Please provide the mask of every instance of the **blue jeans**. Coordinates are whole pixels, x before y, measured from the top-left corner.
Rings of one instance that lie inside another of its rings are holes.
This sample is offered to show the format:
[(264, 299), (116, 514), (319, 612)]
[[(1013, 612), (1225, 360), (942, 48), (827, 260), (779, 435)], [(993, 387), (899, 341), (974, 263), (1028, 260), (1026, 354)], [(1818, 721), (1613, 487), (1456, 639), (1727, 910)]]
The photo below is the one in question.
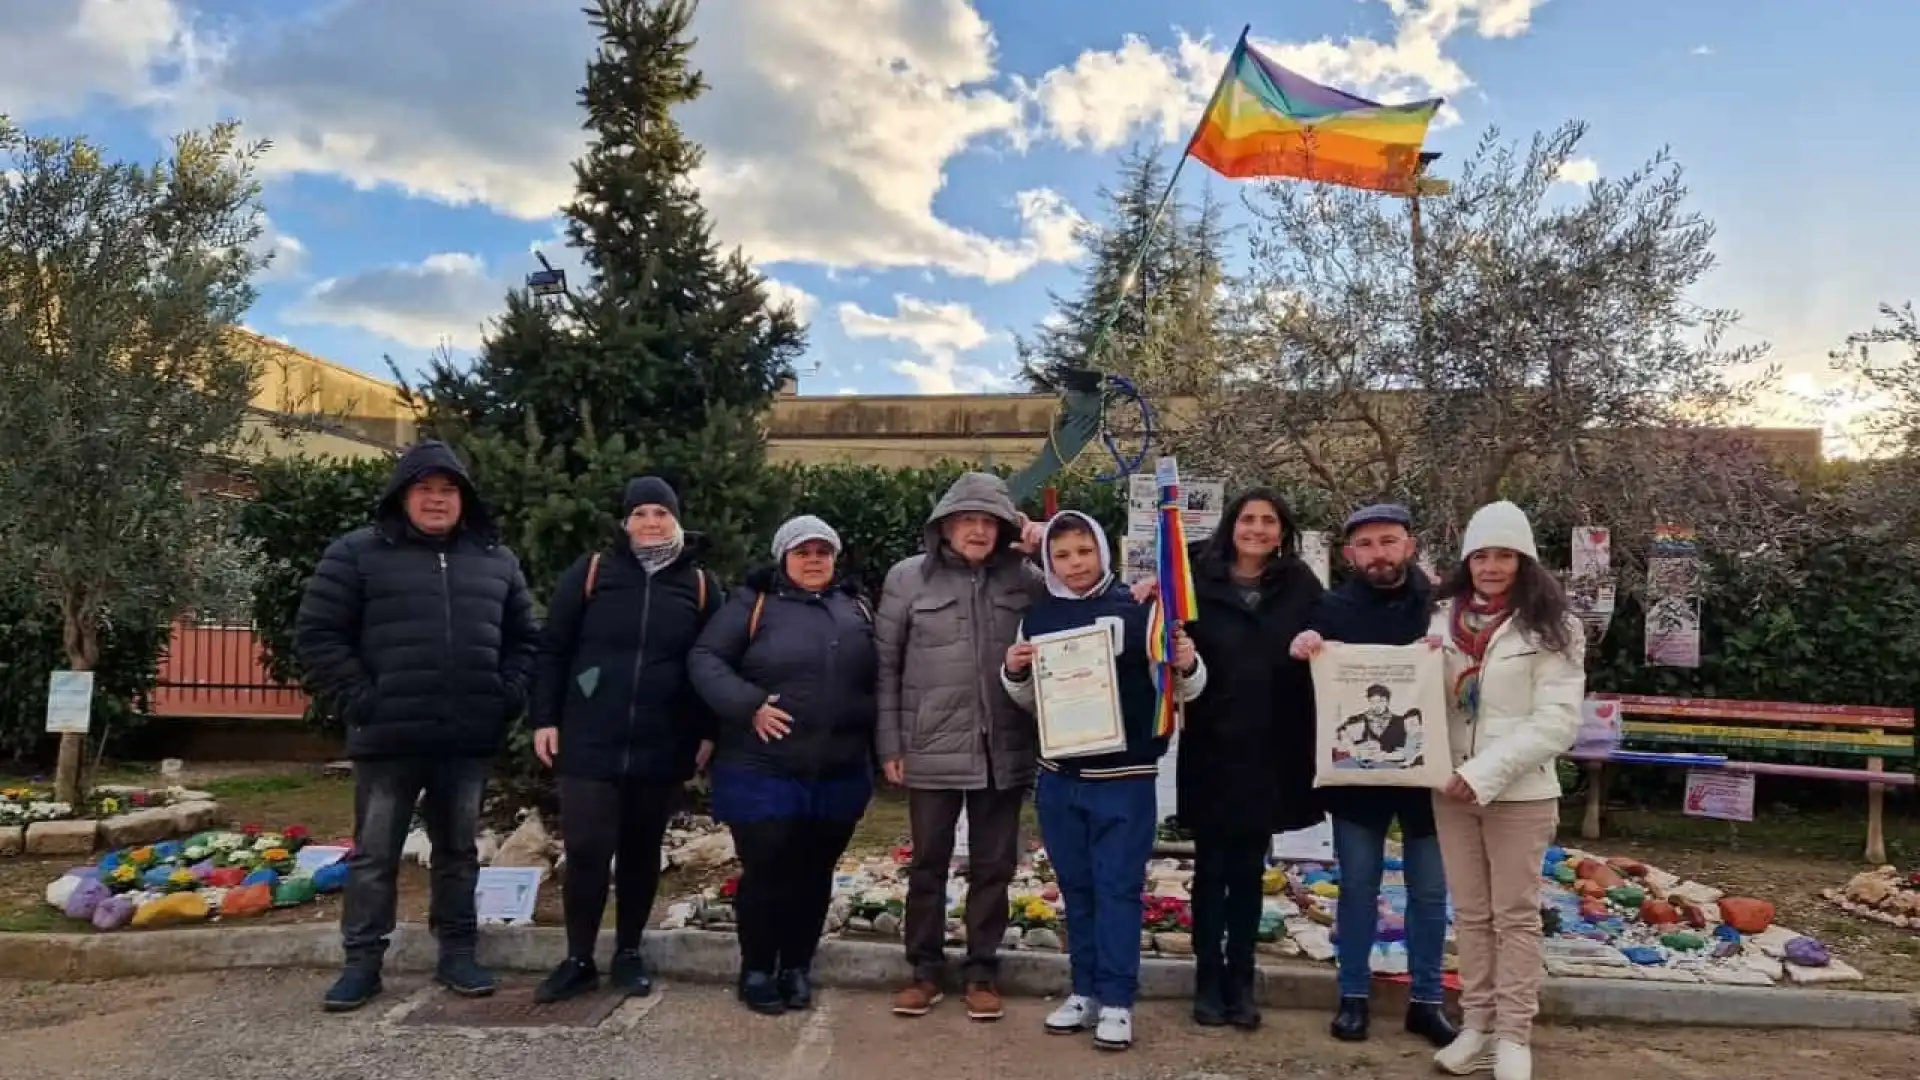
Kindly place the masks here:
[(1066, 923), (1073, 992), (1110, 1007), (1132, 1008), (1137, 993), (1146, 865), (1152, 853), (1157, 814), (1153, 778), (1080, 780), (1042, 769), (1036, 786), (1036, 808), (1042, 835), (1066, 908)]
[[(1369, 997), (1372, 978), (1370, 959), (1375, 937), (1387, 831), (1337, 816), (1333, 819), (1335, 856), (1339, 867), (1339, 892), (1336, 909), (1338, 984), (1341, 997)], [(1403, 872), (1407, 891), (1406, 942), (1411, 980), (1410, 1001), (1439, 1004), (1444, 1001), (1443, 959), (1447, 920), (1447, 888), (1438, 836), (1403, 837)]]

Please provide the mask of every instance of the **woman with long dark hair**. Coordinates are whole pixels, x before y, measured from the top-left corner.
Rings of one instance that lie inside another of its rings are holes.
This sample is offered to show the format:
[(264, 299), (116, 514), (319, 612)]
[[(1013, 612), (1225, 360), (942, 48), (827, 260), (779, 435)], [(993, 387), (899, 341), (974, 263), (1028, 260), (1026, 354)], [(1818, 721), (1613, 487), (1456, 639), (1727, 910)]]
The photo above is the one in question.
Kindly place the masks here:
[(1212, 670), (1204, 693), (1188, 706), (1178, 753), (1178, 818), (1196, 839), (1196, 861), (1191, 893), (1196, 967), (1195, 1021), (1208, 1026), (1258, 1027), (1260, 1018), (1253, 992), (1256, 936), (1263, 904), (1261, 885), (1272, 833), (1315, 825), (1323, 815), (1312, 790), (1314, 730), (1312, 684), (1307, 664), (1288, 655), (1288, 643), (1306, 627), (1324, 586), (1298, 555), (1300, 541), (1295, 517), (1276, 491), (1258, 488), (1237, 495), (1224, 510), (1218, 532), (1191, 547), (1199, 616), (1186, 630)]
[(1539, 913), (1540, 866), (1557, 827), (1560, 789), (1555, 760), (1576, 741), (1584, 688), (1585, 635), (1555, 577), (1540, 564), (1530, 523), (1518, 506), (1504, 501), (1483, 506), (1468, 523), (1460, 563), (1443, 585), (1430, 630), (1443, 639), (1449, 690), (1449, 735), (1456, 772), (1434, 797), (1435, 819), (1454, 908), (1464, 1027), (1434, 1058), (1440, 1069), (1459, 1076), (1492, 1069), (1496, 1080), (1531, 1080), (1530, 1034), (1544, 973), (1543, 931)]

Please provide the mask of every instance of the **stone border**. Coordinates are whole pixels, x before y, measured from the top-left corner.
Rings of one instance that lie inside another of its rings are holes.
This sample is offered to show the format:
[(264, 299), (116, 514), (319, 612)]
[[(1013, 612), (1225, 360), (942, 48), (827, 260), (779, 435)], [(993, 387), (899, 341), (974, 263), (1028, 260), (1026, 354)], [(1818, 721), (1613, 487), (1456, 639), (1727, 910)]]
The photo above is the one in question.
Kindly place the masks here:
[[(1543, 1019), (1581, 1024), (1608, 1021), (1667, 1025), (1920, 1031), (1920, 996), (1871, 992), (1662, 983), (1628, 979), (1549, 978), (1541, 998)], [(155, 930), (109, 934), (0, 934), (0, 977), (46, 980), (85, 980), (243, 969), (336, 967), (342, 960), (337, 927), (328, 924), (232, 929)], [(705, 930), (651, 931), (644, 940), (648, 958), (661, 978), (730, 985), (738, 969), (734, 936)], [(896, 988), (910, 972), (898, 944), (823, 940), (815, 965), (816, 980), (824, 987), (881, 990)], [(556, 927), (487, 927), (482, 931), (481, 961), (506, 972), (545, 972), (565, 953), (564, 931)], [(1337, 996), (1334, 970), (1318, 965), (1294, 963), (1263, 966), (1259, 973), (1258, 996), (1266, 1007), (1325, 1011)], [(1062, 954), (1002, 952), (1002, 989), (1024, 997), (1056, 996), (1068, 988), (1068, 961)], [(1186, 961), (1142, 959), (1140, 997), (1177, 1000), (1192, 994), (1193, 966)], [(395, 933), (387, 961), (390, 971), (430, 972), (436, 958), (435, 944), (424, 926), (406, 924)], [(1374, 995), (1383, 1009), (1405, 1000), (1397, 984), (1376, 982)], [(601, 948), (612, 951), (612, 932), (604, 932)]]
[(33, 822), (25, 825), (0, 826), (0, 856), (85, 857), (99, 850), (109, 850), (183, 838), (216, 828), (223, 819), (224, 809), (212, 799), (191, 799), (164, 806), (141, 808), (103, 819), (75, 818)]

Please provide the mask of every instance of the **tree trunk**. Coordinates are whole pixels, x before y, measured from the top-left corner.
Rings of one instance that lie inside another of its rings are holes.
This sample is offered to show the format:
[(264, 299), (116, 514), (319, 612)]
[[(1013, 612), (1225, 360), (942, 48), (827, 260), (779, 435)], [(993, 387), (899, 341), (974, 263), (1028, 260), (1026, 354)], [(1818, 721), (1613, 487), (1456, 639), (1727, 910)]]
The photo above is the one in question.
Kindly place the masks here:
[[(70, 597), (63, 607), (63, 639), (69, 670), (92, 671), (99, 657), (98, 625), (85, 615), (85, 603)], [(56, 800), (78, 808), (81, 802), (81, 784), (87, 735), (78, 733), (61, 733), (56, 769)]]

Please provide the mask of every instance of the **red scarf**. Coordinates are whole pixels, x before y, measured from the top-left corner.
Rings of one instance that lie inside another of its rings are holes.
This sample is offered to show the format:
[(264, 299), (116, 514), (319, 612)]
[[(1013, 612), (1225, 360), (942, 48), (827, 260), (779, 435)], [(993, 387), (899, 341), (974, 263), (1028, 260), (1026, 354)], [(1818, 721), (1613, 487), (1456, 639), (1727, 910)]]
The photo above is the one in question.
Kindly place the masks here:
[(1449, 627), (1453, 642), (1468, 659), (1468, 664), (1455, 679), (1453, 690), (1456, 701), (1468, 714), (1477, 714), (1479, 679), (1488, 646), (1495, 635), (1512, 615), (1505, 597), (1490, 599), (1474, 595), (1453, 601)]

